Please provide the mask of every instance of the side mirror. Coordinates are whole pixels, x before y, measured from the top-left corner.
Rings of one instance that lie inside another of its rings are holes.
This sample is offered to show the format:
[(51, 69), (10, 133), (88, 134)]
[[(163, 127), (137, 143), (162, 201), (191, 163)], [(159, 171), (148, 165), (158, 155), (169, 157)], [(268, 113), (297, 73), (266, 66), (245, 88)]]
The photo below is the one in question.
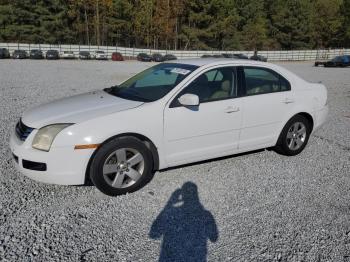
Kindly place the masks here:
[(178, 98), (179, 103), (184, 106), (198, 106), (199, 104), (199, 97), (197, 95), (191, 94), (185, 94)]

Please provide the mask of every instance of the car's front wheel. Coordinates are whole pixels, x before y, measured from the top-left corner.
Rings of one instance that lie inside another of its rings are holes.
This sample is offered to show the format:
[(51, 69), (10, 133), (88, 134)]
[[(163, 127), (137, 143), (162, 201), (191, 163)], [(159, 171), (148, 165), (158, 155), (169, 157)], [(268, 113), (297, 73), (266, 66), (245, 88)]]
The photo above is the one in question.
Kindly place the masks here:
[(287, 123), (283, 129), (278, 140), (277, 144), (275, 148), (277, 152), (284, 155), (293, 156), (298, 154), (303, 151), (309, 139), (310, 134), (312, 130), (311, 129), (312, 127), (308, 120), (303, 115), (297, 115), (290, 119)]
[(129, 192), (133, 192), (139, 189), (152, 179), (153, 175), (153, 160), (151, 152), (141, 140), (133, 137), (121, 137), (110, 141), (100, 147), (92, 160), (90, 168), (90, 177), (94, 185), (102, 192), (108, 195), (113, 196), (124, 194)]

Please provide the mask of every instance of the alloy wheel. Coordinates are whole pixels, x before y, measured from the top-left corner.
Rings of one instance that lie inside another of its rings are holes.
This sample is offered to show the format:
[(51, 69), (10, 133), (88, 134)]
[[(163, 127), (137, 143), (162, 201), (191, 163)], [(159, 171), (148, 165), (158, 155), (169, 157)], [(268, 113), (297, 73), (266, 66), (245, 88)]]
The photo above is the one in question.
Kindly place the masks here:
[(143, 156), (138, 150), (130, 148), (120, 148), (109, 155), (106, 159), (103, 166), (103, 175), (106, 182), (111, 186), (115, 188), (125, 188), (129, 187), (134, 184), (140, 179), (143, 174), (145, 166), (145, 161)]
[(307, 132), (306, 127), (303, 122), (295, 122), (289, 129), (287, 133), (286, 140), (289, 149), (294, 151), (297, 150), (302, 147), (305, 142), (307, 136)]

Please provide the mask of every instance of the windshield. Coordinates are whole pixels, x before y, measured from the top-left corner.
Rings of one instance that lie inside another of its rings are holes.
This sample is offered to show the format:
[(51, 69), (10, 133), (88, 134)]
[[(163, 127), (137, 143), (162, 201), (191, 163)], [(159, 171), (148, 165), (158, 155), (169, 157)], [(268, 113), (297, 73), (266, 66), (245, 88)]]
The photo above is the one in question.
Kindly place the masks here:
[(150, 102), (155, 101), (163, 97), (169, 92), (192, 72), (199, 67), (192, 65), (181, 64), (173, 63), (163, 63), (152, 67), (136, 75), (119, 85), (104, 90), (111, 94), (125, 99), (144, 102)]
[(104, 51), (96, 51), (96, 53), (100, 54), (104, 54)]

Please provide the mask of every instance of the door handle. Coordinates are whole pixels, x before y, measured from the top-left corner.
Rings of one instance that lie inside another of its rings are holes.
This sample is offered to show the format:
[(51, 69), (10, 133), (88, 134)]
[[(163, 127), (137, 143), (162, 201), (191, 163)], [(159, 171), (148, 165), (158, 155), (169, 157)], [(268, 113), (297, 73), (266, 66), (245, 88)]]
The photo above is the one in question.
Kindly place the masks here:
[(281, 102), (287, 104), (294, 103), (294, 99), (288, 98), (286, 98)]
[(240, 111), (240, 108), (236, 106), (230, 106), (226, 108), (225, 111), (227, 113), (231, 113)]

